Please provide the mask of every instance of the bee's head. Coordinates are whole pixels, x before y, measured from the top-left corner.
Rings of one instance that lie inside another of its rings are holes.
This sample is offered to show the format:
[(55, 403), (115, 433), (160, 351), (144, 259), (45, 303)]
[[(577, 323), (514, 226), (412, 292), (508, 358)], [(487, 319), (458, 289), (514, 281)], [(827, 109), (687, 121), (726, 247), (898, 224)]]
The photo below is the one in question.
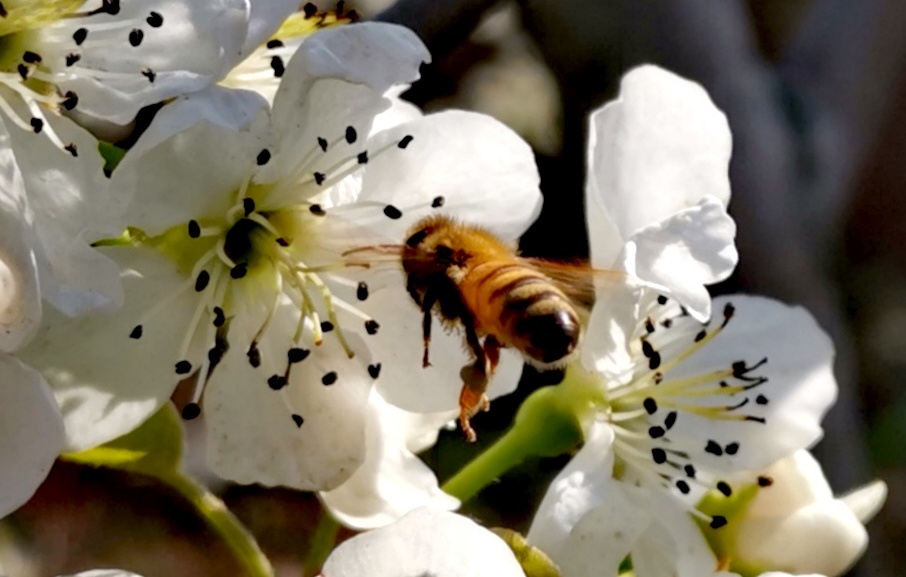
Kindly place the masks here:
[(456, 226), (449, 218), (442, 216), (432, 216), (421, 220), (409, 231), (403, 249), (403, 266), (407, 273), (417, 273), (428, 274), (442, 271), (455, 262), (455, 251), (453, 247), (455, 243), (454, 235)]

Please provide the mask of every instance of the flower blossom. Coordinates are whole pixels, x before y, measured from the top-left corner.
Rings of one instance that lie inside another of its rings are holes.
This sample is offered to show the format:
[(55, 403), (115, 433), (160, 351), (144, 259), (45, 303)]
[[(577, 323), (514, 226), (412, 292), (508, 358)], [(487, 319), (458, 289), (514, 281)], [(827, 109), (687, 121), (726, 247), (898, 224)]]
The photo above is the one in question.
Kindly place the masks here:
[[(707, 517), (693, 508), (695, 498), (710, 488), (731, 492), (723, 477), (734, 472), (761, 468), (819, 440), (820, 419), (836, 397), (832, 344), (806, 311), (761, 298), (742, 296), (710, 300), (704, 285), (724, 279), (736, 264), (733, 223), (723, 210), (728, 200), (727, 168), (730, 140), (725, 120), (700, 87), (653, 67), (641, 67), (624, 77), (620, 98), (592, 115), (589, 184), (586, 193), (593, 264), (627, 271), (630, 280), (619, 286), (599, 286), (580, 361), (569, 366), (563, 387), (575, 387), (584, 404), (585, 445), (551, 485), (535, 517), (527, 539), (558, 562), (567, 577), (616, 573), (621, 562), (630, 554), (636, 575), (699, 575), (714, 568), (715, 562), (691, 516)], [(728, 520), (720, 515), (705, 518), (711, 530), (719, 530)]]
[(413, 511), (392, 525), (358, 535), (340, 544), (327, 558), (320, 577), (387, 577), (428, 575), (435, 577), (524, 577), (524, 573), (513, 553), (501, 538), (466, 518), (456, 514), (434, 509), (422, 508)]
[(520, 235), (537, 214), (540, 202), (537, 173), (529, 147), (504, 126), (482, 115), (454, 112), (428, 116), (371, 134), (375, 116), (391, 104), (383, 94), (396, 85), (412, 82), (429, 54), (412, 32), (398, 26), (367, 23), (322, 31), (305, 42), (289, 63), (271, 109), (260, 95), (215, 86), (166, 105), (114, 172), (112, 183), (136, 181), (137, 193), (125, 213), (126, 235), (104, 242), (96, 249), (121, 267), (125, 299), (121, 310), (70, 320), (50, 314), (24, 355), (51, 383), (63, 408), (70, 449), (91, 447), (131, 430), (168, 400), (180, 379), (193, 388), (192, 399), (183, 409), (184, 418), (203, 417), (207, 428), (208, 460), (214, 472), (233, 480), (329, 491), (349, 477), (365, 460), (365, 409), (375, 382), (391, 385), (379, 392), (389, 401), (400, 381), (417, 381), (411, 388), (421, 398), (448, 389), (454, 404), (459, 374), (439, 361), (433, 371), (412, 375), (421, 358), (420, 322), (397, 269), (347, 262), (342, 251), (365, 244), (399, 243), (407, 228), (436, 210), (486, 223), (508, 239)]
[(886, 497), (887, 489), (883, 481), (876, 481), (838, 498), (834, 497), (818, 463), (808, 451), (801, 450), (755, 474), (738, 475), (729, 484), (737, 498), (728, 502), (722, 496), (709, 495), (700, 506), (704, 511), (723, 511), (729, 521), (727, 531), (712, 534), (712, 543), (721, 565), (741, 574), (756, 575), (763, 571), (779, 569), (794, 574), (815, 573), (831, 577), (843, 574), (864, 552), (869, 540), (863, 524), (869, 521), (880, 508)]

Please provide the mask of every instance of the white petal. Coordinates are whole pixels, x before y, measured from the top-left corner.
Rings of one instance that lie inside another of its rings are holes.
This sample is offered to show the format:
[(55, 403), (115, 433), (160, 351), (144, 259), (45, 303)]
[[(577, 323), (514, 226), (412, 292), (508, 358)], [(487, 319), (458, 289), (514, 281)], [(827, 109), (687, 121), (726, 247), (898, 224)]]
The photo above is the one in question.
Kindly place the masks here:
[[(393, 204), (405, 214), (414, 208), (420, 216), (436, 213), (446, 214), (469, 224), (487, 228), (505, 240), (514, 240), (523, 234), (540, 213), (542, 200), (537, 169), (530, 147), (514, 132), (489, 116), (461, 111), (449, 111), (426, 116), (422, 119), (398, 126), (377, 135), (368, 144), (372, 150), (388, 145), (393, 147), (370, 161), (364, 174), (359, 200)], [(407, 228), (403, 219), (391, 220), (374, 211), (381, 230), (397, 243), (403, 240)], [(404, 150), (392, 144), (411, 134), (413, 140)], [(431, 201), (437, 197), (443, 197), (443, 208), (431, 210)]]
[(627, 278), (625, 283), (620, 283), (599, 287), (596, 293), (596, 301), (588, 321), (581, 351), (582, 363), (586, 370), (600, 373), (606, 382), (615, 384), (628, 380), (633, 375), (635, 359), (629, 345), (640, 321), (639, 304), (644, 288), (633, 279)]
[[(412, 510), (421, 507), (452, 510), (459, 506), (458, 500), (440, 490), (436, 476), (408, 447), (410, 438), (419, 437), (420, 429), (426, 429), (432, 439), (428, 446), (435, 442), (439, 427), (455, 418), (456, 412), (422, 415), (401, 411), (384, 401), (377, 392), (373, 391), (369, 400), (366, 430), (366, 459), (362, 466), (344, 483), (334, 490), (320, 494), (321, 499), (336, 519), (347, 526), (359, 530), (380, 527), (396, 521)], [(422, 440), (420, 449), (427, 448)]]
[[(624, 240), (642, 228), (660, 221), (685, 208), (693, 206), (708, 195), (718, 198), (725, 206), (729, 200), (728, 164), (731, 150), (731, 137), (725, 116), (713, 104), (702, 87), (655, 66), (643, 66), (626, 73), (621, 84), (620, 98), (591, 114), (589, 133), (587, 201), (599, 203)], [(605, 260), (604, 253), (615, 257), (621, 246), (592, 244), (592, 254)], [(589, 221), (589, 229), (597, 225)]]
[[(128, 432), (135, 428), (167, 401), (179, 379), (172, 364), (179, 354), (183, 332), (195, 306), (195, 293), (191, 289), (174, 298), (145, 321), (141, 338), (135, 340), (129, 336), (144, 314), (177, 290), (185, 281), (172, 262), (155, 250), (129, 247), (98, 249), (121, 265), (125, 297), (124, 307), (113, 311), (103, 311), (79, 318), (67, 318), (53, 311), (47, 311), (38, 334), (22, 353), (22, 358), (41, 372), (54, 390), (65, 419), (68, 450), (80, 450), (96, 446)], [(192, 358), (204, 353), (200, 351), (189, 351)]]
[(652, 521), (638, 539), (631, 553), (634, 572), (640, 577), (698, 577), (706, 575), (716, 566), (717, 562), (702, 533), (688, 512), (670, 495), (660, 492), (648, 494), (651, 508), (655, 511)]
[(644, 491), (616, 481), (612, 476), (614, 456), (611, 447), (613, 432), (608, 425), (598, 423), (586, 434), (586, 443), (549, 486), (534, 518), (527, 537), (529, 542), (543, 551), (558, 565), (565, 577), (599, 577), (617, 574), (617, 569), (651, 519), (651, 511), (646, 502)]
[[(366, 369), (368, 360), (359, 355), (353, 359), (348, 358), (336, 339), (328, 338), (303, 361), (292, 366), (288, 385), (280, 392), (269, 389), (268, 377), (285, 372), (287, 347), (296, 325), (297, 308), (283, 302), (260, 340), (261, 366), (253, 369), (245, 356), (249, 343), (242, 338), (242, 319), (234, 319), (230, 329), (230, 350), (216, 369), (205, 391), (203, 407), (208, 433), (208, 462), (214, 472), (225, 478), (247, 484), (282, 485), (303, 490), (330, 490), (348, 479), (364, 461), (366, 406), (373, 382)], [(258, 323), (261, 317), (250, 303), (244, 303), (244, 307)], [(330, 372), (336, 372), (336, 380), (331, 384), (322, 384), (322, 378)], [(300, 427), (293, 420), (294, 413), (305, 420)], [(368, 350), (363, 345), (351, 342), (356, 351)], [(354, 340), (355, 335), (346, 334), (347, 339)]]
[(390, 577), (411, 576), (452, 577), (524, 577), (524, 573), (512, 552), (502, 539), (466, 518), (446, 511), (421, 508), (410, 513), (400, 521), (384, 528), (361, 534), (342, 543), (329, 556), (322, 570), (323, 577)]
[(94, 570), (85, 571), (75, 574), (60, 576), (61, 577), (141, 577), (140, 575), (127, 571), (116, 569), (96, 569)]
[[(112, 21), (135, 19), (143, 33), (143, 40), (137, 48), (128, 44), (130, 29), (123, 29), (119, 40), (99, 39), (96, 43), (91, 32), (82, 47), (78, 66), (88, 69), (87, 73), (60, 84), (62, 91), (72, 90), (79, 95), (78, 109), (83, 113), (120, 124), (130, 122), (141, 107), (201, 89), (215, 81), (236, 62), (247, 33), (248, 3), (244, 0), (217, 0), (209, 2), (182, 2), (175, 0), (146, 0), (142, 2), (123, 2), (118, 16), (94, 18)], [(144, 18), (153, 10), (163, 17), (163, 23), (158, 29), (145, 25)], [(153, 83), (140, 73), (150, 68), (155, 74)], [(102, 73), (98, 81), (90, 77), (93, 70)], [(75, 18), (72, 24), (73, 31), (81, 25)], [(121, 75), (110, 80), (110, 73)], [(54, 34), (65, 34), (61, 29)]]
[(299, 0), (269, 0), (264, 2), (260, 1), (250, 1), (250, 9), (247, 34), (241, 53), (241, 58), (245, 58), (261, 45), (265, 43), (279, 28), (285, 19), (300, 8)]
[(843, 495), (839, 498), (859, 519), (863, 524), (869, 522), (877, 513), (884, 504), (887, 498), (888, 490), (886, 483), (882, 480), (878, 479)]
[(221, 219), (237, 198), (238, 191), (254, 172), (257, 156), (263, 146), (261, 138), (266, 104), (257, 94), (241, 91), (235, 91), (214, 87), (164, 107), (134, 149), (129, 152), (114, 173), (114, 183), (135, 181), (136, 193), (125, 217), (127, 224), (140, 228), (149, 235), (156, 235), (175, 225), (206, 218)]
[(59, 409), (48, 386), (37, 372), (10, 356), (0, 353), (0, 447), (0, 518), (5, 516), (26, 502), (45, 478), (63, 447), (63, 425)]
[(619, 260), (623, 269), (638, 278), (662, 288), (662, 293), (680, 301), (697, 320), (706, 321), (710, 316), (711, 298), (705, 286), (716, 283), (728, 277), (736, 266), (738, 255), (734, 242), (736, 227), (721, 201), (713, 197), (707, 197), (694, 207), (685, 209), (660, 222), (641, 229), (630, 237)]
[[(809, 313), (801, 307), (791, 307), (766, 298), (736, 295), (714, 299), (714, 310), (723, 310), (726, 302), (733, 302), (735, 314), (722, 332), (667, 374), (664, 383), (726, 369), (739, 360), (751, 366), (766, 357), (767, 362), (748, 377), (766, 377), (767, 381), (749, 391), (732, 396), (716, 395), (695, 398), (691, 401), (710, 406), (723, 406), (738, 403), (750, 396), (750, 402), (734, 412), (740, 419), (747, 415), (764, 417), (765, 421), (711, 419), (683, 411), (671, 432), (672, 439), (685, 438), (690, 443), (681, 448), (693, 454), (692, 461), (723, 471), (762, 468), (817, 441), (821, 435), (820, 420), (836, 399), (837, 387), (833, 374), (833, 344)], [(722, 444), (739, 443), (736, 454), (715, 455), (704, 450), (710, 439)], [(677, 342), (674, 346), (686, 348), (691, 345), (696, 329), (692, 329), (687, 343)], [(665, 361), (675, 356), (675, 352), (662, 352)]]
[(38, 281), (38, 274), (34, 251), (38, 242), (34, 235), (28, 220), (31, 214), (27, 207), (22, 179), (9, 145), (4, 125), (0, 122), (0, 351), (9, 352), (17, 350), (35, 333), (41, 316), (41, 305)]
[(100, 238), (120, 235), (123, 229), (122, 212), (131, 193), (127, 187), (113, 188), (103, 173), (103, 160), (97, 150), (97, 141), (93, 136), (67, 118), (48, 115), (46, 120), (63, 143), (75, 145), (78, 157), (60, 151), (48, 138), (13, 127), (9, 135), (23, 179), (28, 205), (34, 219), (34, 230), (40, 240), (39, 265), (42, 275), (42, 296), (67, 314), (76, 315), (94, 308), (119, 306), (122, 299), (117, 267), (101, 254), (90, 247), (90, 243)]

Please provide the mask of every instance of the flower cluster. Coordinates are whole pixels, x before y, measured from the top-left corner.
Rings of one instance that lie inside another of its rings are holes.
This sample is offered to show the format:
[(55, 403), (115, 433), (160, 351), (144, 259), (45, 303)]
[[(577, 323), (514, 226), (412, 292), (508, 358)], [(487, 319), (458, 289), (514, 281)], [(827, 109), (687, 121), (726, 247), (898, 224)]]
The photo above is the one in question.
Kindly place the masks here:
[[(732, 142), (726, 120), (700, 86), (650, 65), (627, 73), (618, 99), (591, 115), (586, 204), (592, 265), (613, 274), (594, 274), (595, 302), (584, 318), (580, 349), (568, 362), (563, 384), (536, 392), (494, 455), (505, 454), (513, 441), (524, 450), (501, 463), (552, 451), (523, 441), (526, 433), (549, 436), (557, 422), (576, 435), (557, 450), (575, 453), (543, 499), (525, 541), (506, 541), (451, 511), (487, 481), (468, 466), (441, 489), (433, 471), (417, 457), (455, 416), (469, 358), (456, 322), (433, 334), (431, 364), (422, 362), (429, 330), (399, 259), (414, 226), (433, 214), (478, 227), (503, 243), (515, 243), (541, 212), (539, 179), (531, 148), (511, 130), (487, 116), (457, 110), (424, 115), (399, 97), (431, 57), (413, 31), (391, 24), (359, 23), (341, 7), (329, 14), (288, 1), (223, 0), (217, 3), (121, 0), (0, 2), (3, 61), (0, 98), (0, 517), (27, 502), (60, 454), (88, 451), (128, 435), (176, 399), (182, 419), (202, 421), (209, 469), (226, 480), (314, 491), (335, 520), (364, 533), (337, 547), (323, 564), (323, 577), (393, 575), (523, 575), (531, 563), (560, 575), (755, 575), (774, 570), (839, 575), (861, 554), (866, 542), (863, 525), (885, 500), (883, 482), (835, 500), (807, 449), (821, 437), (820, 420), (835, 399), (832, 343), (804, 309), (745, 294), (711, 300), (707, 287), (728, 277), (737, 263), (727, 170)], [(503, 348), (488, 389), (490, 399), (514, 390), (523, 362), (517, 351)], [(783, 549), (804, 532), (815, 535), (808, 548)]]

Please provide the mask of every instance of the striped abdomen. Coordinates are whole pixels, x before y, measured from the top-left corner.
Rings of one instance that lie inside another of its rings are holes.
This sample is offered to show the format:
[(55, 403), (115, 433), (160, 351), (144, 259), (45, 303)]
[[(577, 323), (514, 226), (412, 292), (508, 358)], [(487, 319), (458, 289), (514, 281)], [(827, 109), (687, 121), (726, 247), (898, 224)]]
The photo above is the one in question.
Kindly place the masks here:
[(479, 264), (471, 268), (459, 284), (463, 300), (476, 317), (476, 323), (479, 333), (494, 335), (501, 343), (521, 351), (529, 363), (542, 368), (555, 368), (575, 350), (581, 334), (580, 320), (570, 300), (549, 277), (531, 267), (515, 261), (493, 261)]

